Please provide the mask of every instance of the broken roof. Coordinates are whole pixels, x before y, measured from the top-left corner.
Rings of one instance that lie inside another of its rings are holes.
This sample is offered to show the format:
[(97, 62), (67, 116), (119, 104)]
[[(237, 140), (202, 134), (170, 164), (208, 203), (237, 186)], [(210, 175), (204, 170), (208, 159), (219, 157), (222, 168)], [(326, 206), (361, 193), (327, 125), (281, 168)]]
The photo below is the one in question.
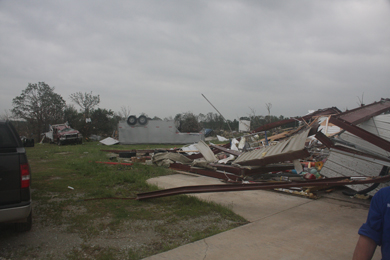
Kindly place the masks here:
[(305, 143), (309, 133), (311, 129), (307, 128), (301, 132), (273, 146), (266, 146), (260, 149), (255, 150), (241, 154), (234, 162), (234, 164), (245, 165), (265, 165), (278, 162), (287, 161), (306, 158), (310, 155), (305, 147)]

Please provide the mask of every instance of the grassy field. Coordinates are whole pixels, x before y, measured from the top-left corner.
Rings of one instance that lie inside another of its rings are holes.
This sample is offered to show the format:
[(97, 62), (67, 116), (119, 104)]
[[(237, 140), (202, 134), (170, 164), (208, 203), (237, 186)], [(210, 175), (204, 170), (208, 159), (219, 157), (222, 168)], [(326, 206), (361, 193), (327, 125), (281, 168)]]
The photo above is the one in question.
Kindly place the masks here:
[[(46, 144), (37, 144), (32, 148), (26, 148), (32, 172), (32, 193), (34, 204), (33, 232), (40, 228), (50, 227), (55, 228), (53, 232), (60, 232), (76, 236), (81, 242), (71, 247), (65, 252), (47, 252), (43, 255), (38, 252), (39, 258), (54, 259), (59, 257), (65, 259), (139, 259), (183, 245), (241, 225), (247, 221), (227, 208), (213, 203), (203, 202), (191, 196), (176, 196), (143, 201), (102, 199), (85, 201), (84, 199), (113, 197), (124, 198), (130, 198), (135, 197), (137, 193), (155, 190), (158, 188), (145, 183), (147, 179), (163, 175), (174, 174), (171, 170), (161, 167), (147, 166), (137, 163), (131, 166), (96, 164), (95, 161), (108, 161), (107, 153), (99, 150), (104, 149), (151, 149), (173, 147), (160, 145), (156, 146), (137, 145), (131, 146), (103, 146), (96, 142), (91, 142), (81, 145), (73, 145), (61, 146)], [(7, 257), (12, 256), (5, 254), (0, 256)]]

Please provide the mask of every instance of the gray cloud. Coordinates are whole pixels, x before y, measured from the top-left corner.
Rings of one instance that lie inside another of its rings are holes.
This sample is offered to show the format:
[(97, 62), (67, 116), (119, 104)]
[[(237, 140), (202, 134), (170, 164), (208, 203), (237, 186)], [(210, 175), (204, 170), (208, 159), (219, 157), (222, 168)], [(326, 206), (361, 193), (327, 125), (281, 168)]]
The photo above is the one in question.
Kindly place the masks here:
[(376, 101), (383, 97), (389, 97), (388, 84), (390, 80), (390, 36), (387, 28), (390, 21), (390, 1), (345, 0), (341, 1), (151, 1), (119, 1), (0, 1), (0, 71), (2, 95), (0, 101), (0, 111), (12, 108), (12, 98), (20, 94), (27, 84), (43, 81), (52, 86), (70, 103), (69, 94), (79, 91), (100, 94), (102, 107), (119, 111), (121, 106), (130, 106), (135, 114), (146, 113), (151, 116), (165, 117), (188, 111), (196, 113), (214, 112), (210, 105), (202, 98), (201, 93), (205, 94), (226, 117), (232, 119), (249, 114), (252, 107), (259, 114), (266, 114), (265, 103), (272, 103), (272, 114), (290, 116), (306, 114), (307, 110), (335, 106), (341, 109), (356, 107), (358, 99), (364, 91), (365, 103)]

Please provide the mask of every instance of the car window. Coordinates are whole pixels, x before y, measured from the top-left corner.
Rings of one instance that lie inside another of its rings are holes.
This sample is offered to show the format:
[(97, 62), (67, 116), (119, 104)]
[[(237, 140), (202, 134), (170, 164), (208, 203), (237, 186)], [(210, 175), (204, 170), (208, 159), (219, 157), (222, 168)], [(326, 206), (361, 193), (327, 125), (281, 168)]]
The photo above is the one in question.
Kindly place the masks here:
[(7, 148), (18, 147), (18, 145), (12, 134), (6, 125), (2, 124), (0, 126), (0, 148)]

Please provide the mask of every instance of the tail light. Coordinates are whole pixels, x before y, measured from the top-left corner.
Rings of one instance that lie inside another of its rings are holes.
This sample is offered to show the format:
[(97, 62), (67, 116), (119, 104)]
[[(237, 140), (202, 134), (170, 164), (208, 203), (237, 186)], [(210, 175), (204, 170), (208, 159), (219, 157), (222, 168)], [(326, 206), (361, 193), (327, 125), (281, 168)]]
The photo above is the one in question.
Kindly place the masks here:
[(20, 165), (21, 179), (21, 188), (28, 188), (30, 185), (30, 172), (29, 165), (27, 164), (22, 164)]

